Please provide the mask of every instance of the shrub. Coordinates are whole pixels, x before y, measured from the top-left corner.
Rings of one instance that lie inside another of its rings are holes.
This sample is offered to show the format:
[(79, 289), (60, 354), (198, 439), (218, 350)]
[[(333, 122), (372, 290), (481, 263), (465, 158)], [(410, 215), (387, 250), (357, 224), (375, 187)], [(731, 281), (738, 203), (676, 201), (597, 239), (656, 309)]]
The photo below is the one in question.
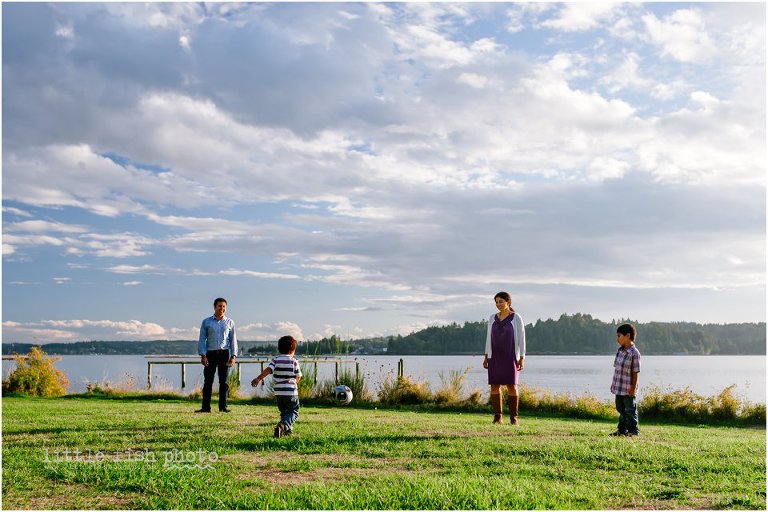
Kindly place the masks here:
[(240, 391), (240, 371), (238, 370), (238, 366), (239, 365), (235, 364), (229, 369), (227, 381), (229, 387), (228, 396), (233, 399), (242, 398), (242, 394)]
[(470, 368), (463, 370), (453, 370), (449, 371), (447, 377), (441, 369), (439, 376), (441, 383), (441, 387), (434, 393), (434, 400), (439, 404), (452, 404), (459, 403), (463, 394), (463, 386), (465, 378)]
[(714, 398), (712, 405), (712, 415), (717, 418), (730, 420), (737, 417), (740, 406), (740, 400), (736, 397), (735, 392), (736, 385), (734, 384), (727, 387)]
[(318, 370), (316, 365), (312, 363), (300, 363), (302, 375), (301, 379), (299, 380), (297, 388), (300, 399), (306, 399), (314, 397), (316, 393), (317, 375)]
[(465, 403), (470, 406), (478, 406), (482, 404), (482, 391), (478, 389), (474, 389), (469, 395), (464, 402)]
[(390, 374), (381, 382), (378, 395), (381, 403), (390, 405), (401, 404), (422, 404), (432, 402), (433, 398), (428, 385), (425, 381), (414, 382), (408, 376), (403, 376), (392, 379)]
[(338, 378), (334, 379), (326, 380), (320, 384), (319, 389), (317, 389), (316, 396), (329, 403), (333, 402), (333, 398), (335, 387), (339, 385), (347, 385), (352, 391), (354, 400), (357, 401), (369, 402), (373, 400), (373, 396), (368, 387), (365, 377), (362, 372), (357, 373), (346, 366), (342, 365), (338, 374)]
[(613, 418), (617, 415), (612, 404), (602, 401), (594, 395), (589, 393), (571, 398), (570, 394), (554, 394), (549, 390), (521, 384), (518, 386), (521, 410), (549, 412), (554, 412), (577, 417), (608, 418)]
[(342, 365), (339, 372), (335, 385), (346, 385), (352, 390), (354, 399), (364, 401), (369, 401), (372, 399), (372, 395), (368, 388), (363, 372), (353, 371), (348, 365)]
[(69, 384), (69, 380), (64, 373), (56, 368), (54, 364), (60, 357), (49, 357), (38, 347), (33, 347), (26, 357), (15, 355), (16, 368), (12, 371), (7, 380), (2, 382), (2, 394), (13, 393), (18, 393), (36, 396), (61, 396), (66, 394), (66, 388)]
[(116, 383), (109, 380), (104, 380), (100, 382), (86, 382), (86, 394), (93, 395), (118, 396), (135, 392), (137, 382), (136, 377), (126, 371), (122, 376), (122, 379)]
[(710, 397), (699, 395), (688, 388), (670, 391), (653, 386), (644, 390), (643, 397), (638, 405), (640, 415), (649, 418), (658, 418), (679, 419), (706, 423), (712, 420), (736, 421), (756, 425), (765, 425), (765, 404), (753, 404), (738, 397), (736, 393), (736, 385), (730, 385), (718, 394)]

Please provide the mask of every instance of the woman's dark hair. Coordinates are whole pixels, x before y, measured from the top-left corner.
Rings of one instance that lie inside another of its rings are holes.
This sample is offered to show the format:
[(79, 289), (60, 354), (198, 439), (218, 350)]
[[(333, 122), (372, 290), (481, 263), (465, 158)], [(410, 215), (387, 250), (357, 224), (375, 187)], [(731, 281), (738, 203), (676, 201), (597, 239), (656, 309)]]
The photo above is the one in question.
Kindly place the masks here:
[(281, 354), (287, 354), (291, 352), (296, 350), (297, 346), (297, 340), (290, 335), (281, 337), (278, 341), (278, 349)]
[(501, 298), (506, 302), (507, 302), (511, 304), (511, 297), (509, 293), (502, 291), (497, 293), (494, 297), (494, 302), (497, 298)]
[(631, 342), (635, 340), (637, 333), (636, 329), (631, 323), (626, 323), (619, 326), (618, 327), (616, 332), (621, 335), (625, 335), (629, 334)]
[(215, 299), (213, 304), (215, 308), (219, 302), (223, 302), (223, 303), (227, 304), (227, 300), (221, 297)]
[(497, 298), (501, 298), (506, 302), (510, 304), (510, 309), (513, 313), (515, 311), (513, 307), (512, 309), (511, 302), (511, 297), (509, 293), (504, 291), (502, 291), (497, 293), (494, 297), (494, 302)]

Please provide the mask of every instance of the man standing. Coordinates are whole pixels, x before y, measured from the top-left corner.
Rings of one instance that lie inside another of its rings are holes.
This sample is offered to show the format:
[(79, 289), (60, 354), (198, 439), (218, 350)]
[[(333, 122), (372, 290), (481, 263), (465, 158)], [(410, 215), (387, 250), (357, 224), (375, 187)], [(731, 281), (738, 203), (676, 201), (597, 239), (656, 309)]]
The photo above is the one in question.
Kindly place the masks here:
[(229, 368), (233, 366), (238, 348), (234, 321), (226, 316), (227, 301), (223, 298), (216, 298), (214, 302), (214, 315), (203, 320), (200, 331), (198, 350), (204, 370), (204, 378), (202, 408), (195, 412), (202, 413), (211, 413), (210, 407), (214, 375), (218, 370), (219, 388), (219, 412), (230, 412), (227, 406)]

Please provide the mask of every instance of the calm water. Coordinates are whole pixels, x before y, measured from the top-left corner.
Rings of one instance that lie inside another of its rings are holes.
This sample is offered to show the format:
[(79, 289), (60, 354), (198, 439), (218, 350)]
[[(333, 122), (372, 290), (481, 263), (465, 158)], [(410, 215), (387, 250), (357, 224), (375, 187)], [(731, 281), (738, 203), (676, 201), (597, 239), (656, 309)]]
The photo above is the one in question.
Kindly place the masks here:
[[(643, 356), (639, 395), (644, 385), (654, 384), (671, 389), (689, 387), (695, 392), (706, 395), (715, 394), (732, 384), (736, 384), (739, 395), (753, 402), (766, 403), (766, 356)], [(600, 356), (528, 356), (520, 381), (529, 385), (546, 388), (558, 393), (582, 394), (588, 391), (604, 399), (613, 398), (609, 391), (612, 374), (613, 355)], [(464, 388), (466, 392), (478, 388), (487, 393), (487, 373), (482, 367), (482, 356), (359, 356), (360, 368), (365, 374), (370, 389), (375, 392), (378, 384), (388, 375), (396, 375), (397, 361), (402, 358), (406, 375), (419, 380), (425, 379), (435, 391), (441, 384), (440, 372), (447, 376), (451, 370), (467, 371)], [(146, 386), (147, 359), (143, 356), (64, 356), (56, 364), (70, 379), (69, 393), (84, 392), (87, 383), (103, 383), (124, 384), (138, 389)], [(179, 365), (153, 365), (153, 388), (181, 390), (181, 370)], [(250, 395), (253, 391), (247, 383), (260, 372), (260, 364), (242, 364), (242, 392)], [(187, 391), (202, 385), (202, 366), (189, 364), (187, 368)], [(334, 364), (319, 364), (319, 380), (331, 379), (334, 372)], [(2, 365), (4, 379), (14, 366), (15, 362), (3, 360)], [(351, 369), (354, 370), (354, 359), (350, 358)]]

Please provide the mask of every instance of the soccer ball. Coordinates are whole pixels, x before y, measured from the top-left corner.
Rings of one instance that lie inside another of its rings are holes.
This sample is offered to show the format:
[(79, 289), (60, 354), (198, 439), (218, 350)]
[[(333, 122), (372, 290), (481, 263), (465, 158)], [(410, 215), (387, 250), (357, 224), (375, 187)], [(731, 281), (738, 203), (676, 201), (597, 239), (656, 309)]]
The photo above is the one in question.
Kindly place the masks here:
[(340, 385), (335, 387), (333, 395), (336, 402), (339, 404), (343, 405), (351, 403), (353, 396), (352, 390), (348, 386), (344, 385)]

